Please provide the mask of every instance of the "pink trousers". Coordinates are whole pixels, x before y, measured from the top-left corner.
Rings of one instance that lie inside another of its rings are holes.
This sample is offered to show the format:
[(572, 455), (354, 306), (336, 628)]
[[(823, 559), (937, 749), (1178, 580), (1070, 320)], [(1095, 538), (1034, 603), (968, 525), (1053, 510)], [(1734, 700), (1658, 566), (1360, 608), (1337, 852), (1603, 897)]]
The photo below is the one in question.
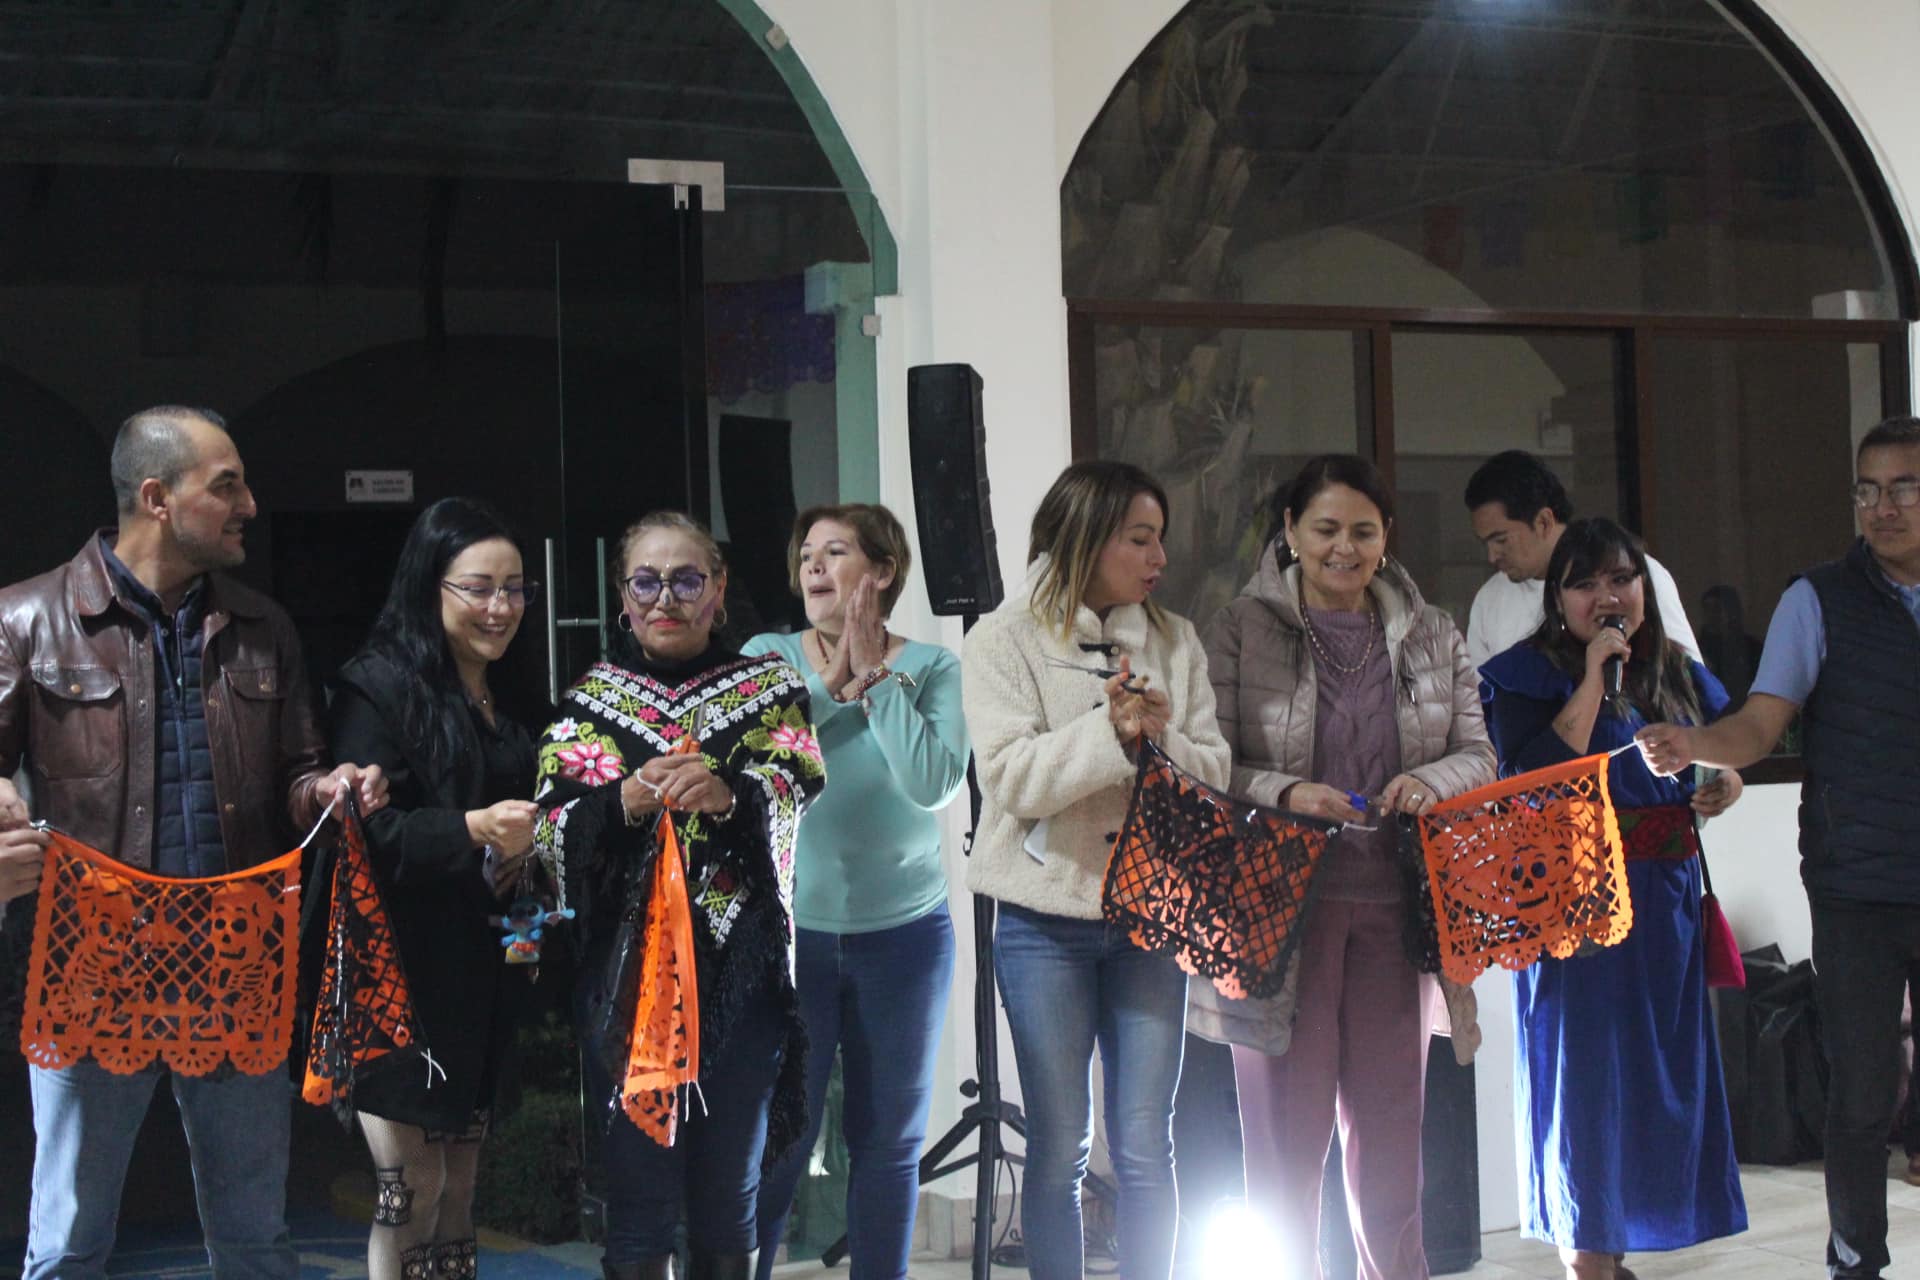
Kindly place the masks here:
[(1274, 1225), (1288, 1263), (1278, 1275), (1318, 1276), (1318, 1211), (1324, 1167), (1336, 1121), (1344, 1153), (1345, 1187), (1362, 1280), (1427, 1280), (1421, 1221), (1421, 1132), (1428, 1035), (1440, 1000), (1437, 981), (1418, 974), (1403, 954), (1400, 905), (1320, 901), (1308, 915), (1299, 955), (1298, 1004), (1289, 1050), (1279, 1057), (1236, 1046), (1232, 1051), (1240, 1103), (1249, 1205)]

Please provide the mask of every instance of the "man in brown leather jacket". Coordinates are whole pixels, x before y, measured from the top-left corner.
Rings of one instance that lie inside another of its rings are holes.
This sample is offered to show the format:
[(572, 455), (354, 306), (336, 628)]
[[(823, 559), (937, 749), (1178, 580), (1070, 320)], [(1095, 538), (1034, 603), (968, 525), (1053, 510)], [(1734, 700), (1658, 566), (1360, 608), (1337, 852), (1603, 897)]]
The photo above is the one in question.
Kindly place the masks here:
[[(19, 830), (24, 809), (6, 776), (25, 766), (35, 817), (136, 867), (168, 875), (203, 876), (244, 869), (287, 851), (343, 785), (369, 810), (386, 803), (386, 782), (377, 767), (329, 767), (292, 622), (274, 603), (219, 572), (243, 562), (242, 528), (257, 512), (234, 442), (211, 411), (166, 406), (137, 413), (120, 427), (111, 458), (119, 526), (92, 537), (69, 564), (0, 591), (0, 829), (0, 899), (32, 890), (28, 869), (41, 849)], [(62, 1069), (31, 1068), (36, 1147), (25, 1277), (102, 1276), (113, 1245), (115, 1221), (134, 1140), (163, 1068), (118, 1076), (87, 1059)], [(291, 1097), (283, 1069), (256, 1075), (174, 1076), (171, 1084), (189, 1134), (200, 1215), (215, 1277), (294, 1277), (299, 1267), (283, 1221)], [(5, 929), (17, 937), (33, 918), (22, 897), (9, 906)]]

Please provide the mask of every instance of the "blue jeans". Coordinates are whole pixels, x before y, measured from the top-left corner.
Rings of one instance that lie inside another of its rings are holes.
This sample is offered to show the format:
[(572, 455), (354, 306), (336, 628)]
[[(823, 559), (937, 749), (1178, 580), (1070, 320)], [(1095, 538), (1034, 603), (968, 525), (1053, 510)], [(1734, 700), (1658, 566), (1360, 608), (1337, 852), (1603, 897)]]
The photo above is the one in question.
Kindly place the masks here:
[(1171, 1118), (1183, 1054), (1187, 977), (1170, 958), (1149, 955), (1104, 922), (1064, 918), (1002, 904), (994, 944), (995, 966), (1009, 1020), (1027, 1123), (1026, 1171), (1022, 1194), (1022, 1227), (1032, 1280), (1081, 1280), (1083, 1255), (1080, 1190), (1091, 1146), (1091, 1059), (1097, 1043), (1103, 1065), (1106, 1132), (1121, 1201), (1115, 1209), (1122, 1280), (1166, 1280), (1171, 1273), (1178, 1209), (1173, 1170)]
[(935, 910), (896, 928), (852, 935), (800, 929), (797, 942), (797, 986), (810, 1041), (807, 1074), (809, 1127), (803, 1138), (762, 1182), (759, 1206), (759, 1280), (768, 1280), (795, 1193), (819, 1133), (837, 1043), (843, 1061), (844, 1125), (850, 1159), (847, 1212), (851, 1280), (903, 1280), (907, 1273), (918, 1194), (918, 1157), (925, 1138), (937, 1048), (952, 978), (955, 944), (950, 914), (944, 903)]
[[(158, 1068), (118, 1076), (88, 1060), (64, 1069), (29, 1068), (36, 1139), (24, 1280), (103, 1276), (114, 1244), (123, 1186), (136, 1137), (162, 1073)], [(284, 1069), (277, 1068), (258, 1076), (236, 1075), (218, 1082), (172, 1074), (171, 1083), (189, 1141), (196, 1198), (213, 1276), (218, 1280), (290, 1280), (300, 1272), (284, 1218), (291, 1116), (290, 1086)]]
[[(673, 1146), (663, 1148), (620, 1113), (614, 1115), (603, 1145), (607, 1208), (605, 1259), (610, 1265), (628, 1264), (673, 1254), (683, 1210), (690, 1249), (697, 1255), (746, 1254), (756, 1246), (755, 1211), (771, 1103), (787, 1029), (771, 994), (746, 1009), (716, 1054), (702, 1053), (699, 1094), (685, 1100), (690, 1112), (680, 1123)], [(590, 1107), (598, 1117), (614, 1089), (594, 1053), (583, 1054)]]

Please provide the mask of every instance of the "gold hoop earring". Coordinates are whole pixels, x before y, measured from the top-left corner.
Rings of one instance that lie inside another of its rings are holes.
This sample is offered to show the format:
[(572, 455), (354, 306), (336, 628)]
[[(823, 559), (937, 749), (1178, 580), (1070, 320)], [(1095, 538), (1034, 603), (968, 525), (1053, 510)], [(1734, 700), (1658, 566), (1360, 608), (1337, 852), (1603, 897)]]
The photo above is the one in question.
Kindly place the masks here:
[(715, 615), (715, 626), (723, 627), (727, 625), (729, 615), (725, 606), (722, 604), (716, 608)]

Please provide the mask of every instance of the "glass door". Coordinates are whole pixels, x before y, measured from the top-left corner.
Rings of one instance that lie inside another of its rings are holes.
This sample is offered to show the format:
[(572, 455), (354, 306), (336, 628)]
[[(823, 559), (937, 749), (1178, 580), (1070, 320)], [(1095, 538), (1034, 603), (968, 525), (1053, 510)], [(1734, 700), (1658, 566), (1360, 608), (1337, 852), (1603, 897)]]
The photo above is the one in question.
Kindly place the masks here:
[[(554, 342), (552, 428), (529, 436), (551, 441), (557, 461), (559, 498), (544, 525), (541, 572), (551, 587), (544, 635), (545, 695), (551, 703), (593, 662), (607, 653), (620, 612), (611, 563), (625, 529), (650, 511), (671, 507), (705, 521), (710, 518), (701, 245), (701, 191), (695, 188), (629, 183), (585, 196), (548, 247), (552, 273)], [(605, 1236), (604, 1099), (587, 1095), (583, 1084), (579, 1099), (581, 1227), (589, 1241)]]
[(544, 573), (551, 586), (546, 641), (546, 685), (550, 702), (609, 645), (619, 609), (608, 578), (623, 530), (652, 509), (681, 509), (704, 521), (710, 518), (700, 189), (630, 183), (583, 200), (550, 245), (555, 343), (552, 437), (558, 461), (559, 500), (543, 527)]

